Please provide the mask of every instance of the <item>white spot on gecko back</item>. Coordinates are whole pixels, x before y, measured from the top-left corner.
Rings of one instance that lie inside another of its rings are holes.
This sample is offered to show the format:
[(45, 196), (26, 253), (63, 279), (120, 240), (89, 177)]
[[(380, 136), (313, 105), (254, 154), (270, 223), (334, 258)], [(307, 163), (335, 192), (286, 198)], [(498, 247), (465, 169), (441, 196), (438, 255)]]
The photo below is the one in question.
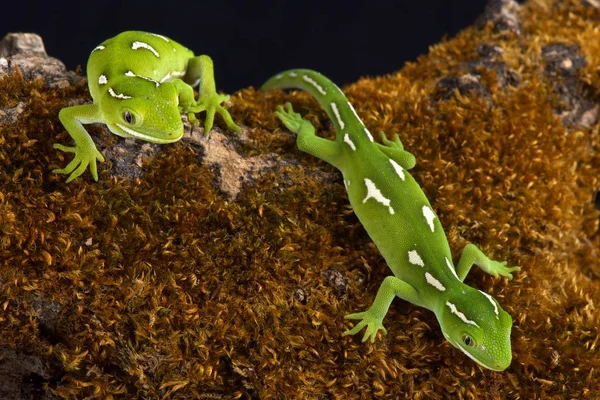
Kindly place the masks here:
[(156, 87), (160, 86), (160, 83), (157, 81), (151, 78), (139, 75), (137, 75), (131, 71), (127, 71), (125, 74), (125, 76), (131, 77), (135, 77), (143, 79), (151, 82), (155, 84)]
[(162, 39), (167, 42), (170, 42), (170, 40), (166, 37), (162, 35), (158, 34), (152, 33), (147, 32), (148, 35), (154, 36)]
[(96, 47), (92, 50), (91, 54), (92, 53), (96, 51), (100, 51), (105, 49), (105, 46), (101, 45), (100, 45)]
[(454, 304), (447, 301), (446, 304), (449, 308), (452, 313), (454, 314), (465, 323), (471, 325), (479, 327), (479, 325), (475, 322), (471, 320), (467, 319), (467, 318), (464, 313), (463, 313), (459, 311), (458, 310)]
[(426, 272), (425, 275), (426, 280), (430, 285), (434, 287), (440, 291), (445, 291), (446, 289), (441, 282), (434, 277), (428, 272)]
[(185, 76), (185, 71), (171, 71), (173, 72), (168, 72), (160, 81), (160, 83), (163, 83), (170, 80), (174, 78), (180, 78), (184, 76)]
[(344, 129), (345, 125), (341, 117), (338, 109), (336, 103), (332, 102), (330, 105), (336, 118), (339, 125), (342, 130)]
[(151, 46), (147, 43), (138, 41), (134, 41), (132, 44), (131, 48), (134, 50), (140, 49), (144, 49), (148, 50), (153, 53), (156, 57), (160, 57), (159, 53)]
[(414, 265), (421, 266), (419, 267), (424, 267), (424, 263), (422, 259), (416, 250), (412, 250), (408, 252), (409, 262)]
[(111, 96), (115, 98), (124, 99), (130, 99), (133, 97), (125, 95), (121, 93), (117, 93), (112, 89), (114, 88), (109, 88), (108, 91)]
[(99, 76), (98, 80), (98, 84), (103, 85), (105, 85), (107, 82), (107, 77), (103, 74)]
[(293, 77), (297, 77), (297, 73), (295, 72), (291, 72), (290, 71), (289, 76)]
[(432, 232), (434, 232), (435, 227), (434, 224), (435, 215), (431, 208), (426, 205), (425, 204), (422, 208), (422, 212)]
[(318, 92), (323, 95), (326, 95), (326, 92), (321, 85), (320, 85), (313, 79), (309, 76), (307, 75), (303, 75), (303, 80), (307, 82), (317, 89)]
[(499, 319), (499, 312), (498, 307), (492, 296), (480, 290), (478, 291), (483, 294), (489, 301), (492, 305), (494, 309), (494, 313), (495, 313), (497, 319)]
[(356, 147), (354, 143), (349, 136), (349, 134), (345, 134), (344, 137), (344, 142), (348, 144), (350, 148), (354, 151), (356, 151)]
[(394, 209), (390, 206), (391, 200), (383, 196), (381, 192), (371, 180), (365, 177), (364, 181), (367, 188), (367, 194), (363, 201), (363, 205), (368, 199), (372, 198), (383, 205), (388, 207), (390, 214), (394, 215)]
[(403, 168), (397, 163), (392, 159), (389, 159), (390, 162), (394, 168), (395, 171), (401, 179), (402, 180), (404, 181), (405, 180), (405, 176)]

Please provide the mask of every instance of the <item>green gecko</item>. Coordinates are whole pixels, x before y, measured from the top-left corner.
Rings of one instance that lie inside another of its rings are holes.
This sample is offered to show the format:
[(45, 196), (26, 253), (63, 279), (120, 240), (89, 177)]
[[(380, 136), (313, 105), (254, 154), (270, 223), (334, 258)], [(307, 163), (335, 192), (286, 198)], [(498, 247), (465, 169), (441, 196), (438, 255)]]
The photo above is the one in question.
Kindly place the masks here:
[(310, 93), (319, 103), (334, 124), (337, 139), (332, 141), (316, 136), (314, 126), (294, 111), (290, 103), (277, 108), (276, 115), (288, 129), (297, 134), (297, 144), (300, 149), (331, 164), (342, 172), (349, 199), (355, 213), (382, 254), (393, 274), (384, 279), (371, 306), (367, 311), (345, 315), (346, 319), (361, 320), (343, 335), (354, 335), (366, 327), (363, 342), (370, 338), (372, 343), (379, 329), (387, 333), (382, 323), (395, 296), (435, 312), (443, 334), (449, 342), (485, 368), (501, 372), (509, 366), (512, 358), (510, 336), (513, 320), (492, 296), (465, 284), (464, 279), (474, 264), (490, 275), (512, 278), (511, 271), (519, 271), (520, 267), (506, 267), (506, 262), (492, 261), (473, 244), (468, 244), (464, 249), (457, 267), (453, 265), (449, 244), (441, 224), (421, 188), (408, 172), (415, 164), (415, 157), (405, 149), (396, 133), (391, 141), (381, 132), (382, 145), (376, 142), (340, 89), (322, 74), (309, 70), (293, 69), (274, 76), (262, 86), (263, 91), (273, 88), (300, 88)]
[[(53, 173), (70, 174), (67, 183), (78, 177), (89, 167), (94, 180), (98, 180), (96, 161), (104, 162), (103, 157), (82, 124), (105, 123), (112, 133), (124, 137), (131, 137), (154, 143), (170, 143), (178, 141), (183, 135), (183, 125), (180, 112), (187, 113), (189, 119), (195, 126), (198, 122), (194, 114), (206, 111), (204, 127), (206, 136), (211, 131), (216, 111), (222, 116), (228, 127), (237, 132), (241, 129), (235, 124), (227, 110), (220, 105), (230, 97), (216, 93), (212, 59), (206, 55), (195, 56), (193, 52), (180, 44), (162, 35), (138, 31), (125, 31), (92, 49), (87, 66), (88, 86), (94, 103), (63, 108), (58, 117), (75, 142), (74, 148), (55, 143), (54, 148), (75, 154), (74, 158), (65, 168), (55, 169)], [(199, 99), (195, 100), (193, 88), (199, 84)]]

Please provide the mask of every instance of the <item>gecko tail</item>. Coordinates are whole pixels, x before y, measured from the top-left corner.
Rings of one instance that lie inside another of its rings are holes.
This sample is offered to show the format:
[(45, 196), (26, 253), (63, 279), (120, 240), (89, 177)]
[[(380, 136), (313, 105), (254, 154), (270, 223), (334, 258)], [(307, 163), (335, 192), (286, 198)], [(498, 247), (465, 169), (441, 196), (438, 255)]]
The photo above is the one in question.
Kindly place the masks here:
[(311, 94), (325, 111), (335, 127), (337, 141), (342, 141), (343, 139), (345, 125), (344, 118), (348, 118), (348, 111), (355, 113), (345, 96), (339, 87), (325, 76), (315, 71), (308, 69), (291, 69), (278, 74), (269, 79), (262, 85), (261, 90), (265, 91), (274, 88), (284, 89), (289, 88), (301, 89)]

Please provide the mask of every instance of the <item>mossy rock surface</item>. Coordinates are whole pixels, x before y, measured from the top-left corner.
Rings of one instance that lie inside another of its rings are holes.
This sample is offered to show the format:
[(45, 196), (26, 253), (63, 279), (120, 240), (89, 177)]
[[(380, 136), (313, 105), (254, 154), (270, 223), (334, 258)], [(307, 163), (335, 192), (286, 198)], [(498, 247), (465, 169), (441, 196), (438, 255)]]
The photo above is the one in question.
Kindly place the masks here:
[(53, 149), (53, 143), (71, 141), (56, 115), (63, 106), (90, 101), (84, 81), (41, 52), (15, 51), (15, 46), (0, 46), (0, 384), (0, 395), (15, 398), (190, 399), (195, 398), (316, 399), (381, 398), (447, 399), (600, 399), (600, 214), (592, 199), (600, 188), (600, 6), (596, 0), (538, 0), (519, 5), (511, 1), (494, 1), (477, 23), (392, 75), (363, 79), (343, 89), (370, 131), (398, 132), (407, 150), (418, 157), (414, 173), (444, 226), (455, 258), (467, 242), (477, 243), (490, 257), (523, 267), (512, 281), (493, 278), (474, 268), (466, 282), (494, 296), (513, 317), (513, 364), (503, 373), (484, 370), (445, 341), (433, 313), (396, 299), (384, 321), (388, 333), (373, 344), (362, 344), (359, 337), (341, 337), (351, 324), (343, 315), (368, 308), (389, 269), (349, 207), (341, 176), (334, 168), (296, 149), (295, 138), (273, 116), (274, 107), (287, 101), (314, 123), (322, 137), (333, 138), (333, 128), (316, 102), (305, 93), (262, 92), (249, 88), (234, 94), (228, 107), (235, 121), (243, 125), (242, 135), (216, 129), (209, 141), (196, 131), (172, 145), (151, 145), (116, 138), (101, 125), (88, 126), (108, 161), (100, 166), (100, 181), (94, 183), (88, 172), (70, 184), (50, 170), (64, 166), (70, 157)]

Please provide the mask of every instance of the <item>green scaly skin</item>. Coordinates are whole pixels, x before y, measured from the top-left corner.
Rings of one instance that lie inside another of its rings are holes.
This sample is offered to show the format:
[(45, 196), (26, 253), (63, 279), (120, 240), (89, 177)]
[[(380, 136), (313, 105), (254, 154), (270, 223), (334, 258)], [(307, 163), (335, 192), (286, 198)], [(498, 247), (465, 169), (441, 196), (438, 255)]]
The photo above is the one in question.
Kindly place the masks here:
[[(229, 96), (216, 93), (212, 59), (205, 55), (195, 56), (193, 52), (173, 40), (160, 35), (138, 31), (127, 31), (105, 41), (94, 49), (90, 55), (87, 66), (88, 86), (94, 103), (63, 108), (59, 114), (59, 118), (75, 142), (74, 148), (55, 143), (54, 148), (75, 154), (75, 158), (64, 168), (54, 170), (53, 173), (70, 174), (66, 182), (70, 182), (82, 174), (89, 167), (94, 180), (98, 180), (97, 161), (104, 162), (103, 157), (82, 124), (105, 123), (112, 133), (124, 137), (131, 137), (154, 143), (170, 143), (178, 141), (183, 136), (183, 124), (179, 113), (186, 113), (192, 124), (199, 125), (195, 113), (206, 111), (204, 131), (207, 136), (212, 128), (215, 114), (219, 112), (230, 129), (240, 133), (240, 129), (234, 122), (229, 113), (221, 104), (228, 100)], [(199, 97), (195, 100), (193, 87), (199, 84)]]
[(318, 137), (312, 124), (293, 111), (289, 103), (277, 108), (276, 114), (286, 127), (297, 134), (297, 144), (300, 149), (330, 163), (342, 172), (349, 199), (354, 211), (385, 259), (393, 274), (384, 280), (371, 307), (367, 311), (346, 315), (346, 319), (359, 320), (357, 324), (343, 335), (353, 335), (366, 328), (363, 341), (369, 339), (373, 342), (379, 329), (386, 333), (382, 322), (395, 296), (435, 312), (445, 339), (485, 368), (501, 371), (509, 366), (512, 358), (510, 336), (513, 320), (492, 296), (468, 286), (463, 281), (473, 264), (494, 277), (502, 276), (512, 278), (511, 272), (520, 270), (520, 267), (506, 267), (506, 263), (491, 260), (471, 243), (464, 248), (458, 266), (454, 267), (448, 241), (441, 225), (419, 185), (407, 171), (415, 166), (415, 157), (405, 150), (397, 134), (390, 141), (381, 133), (383, 145), (376, 143), (340, 89), (324, 76), (314, 71), (297, 69), (286, 71), (271, 78), (263, 85), (262, 90), (274, 88), (300, 88), (310, 93), (327, 113), (336, 128), (336, 141), (331, 141)]

